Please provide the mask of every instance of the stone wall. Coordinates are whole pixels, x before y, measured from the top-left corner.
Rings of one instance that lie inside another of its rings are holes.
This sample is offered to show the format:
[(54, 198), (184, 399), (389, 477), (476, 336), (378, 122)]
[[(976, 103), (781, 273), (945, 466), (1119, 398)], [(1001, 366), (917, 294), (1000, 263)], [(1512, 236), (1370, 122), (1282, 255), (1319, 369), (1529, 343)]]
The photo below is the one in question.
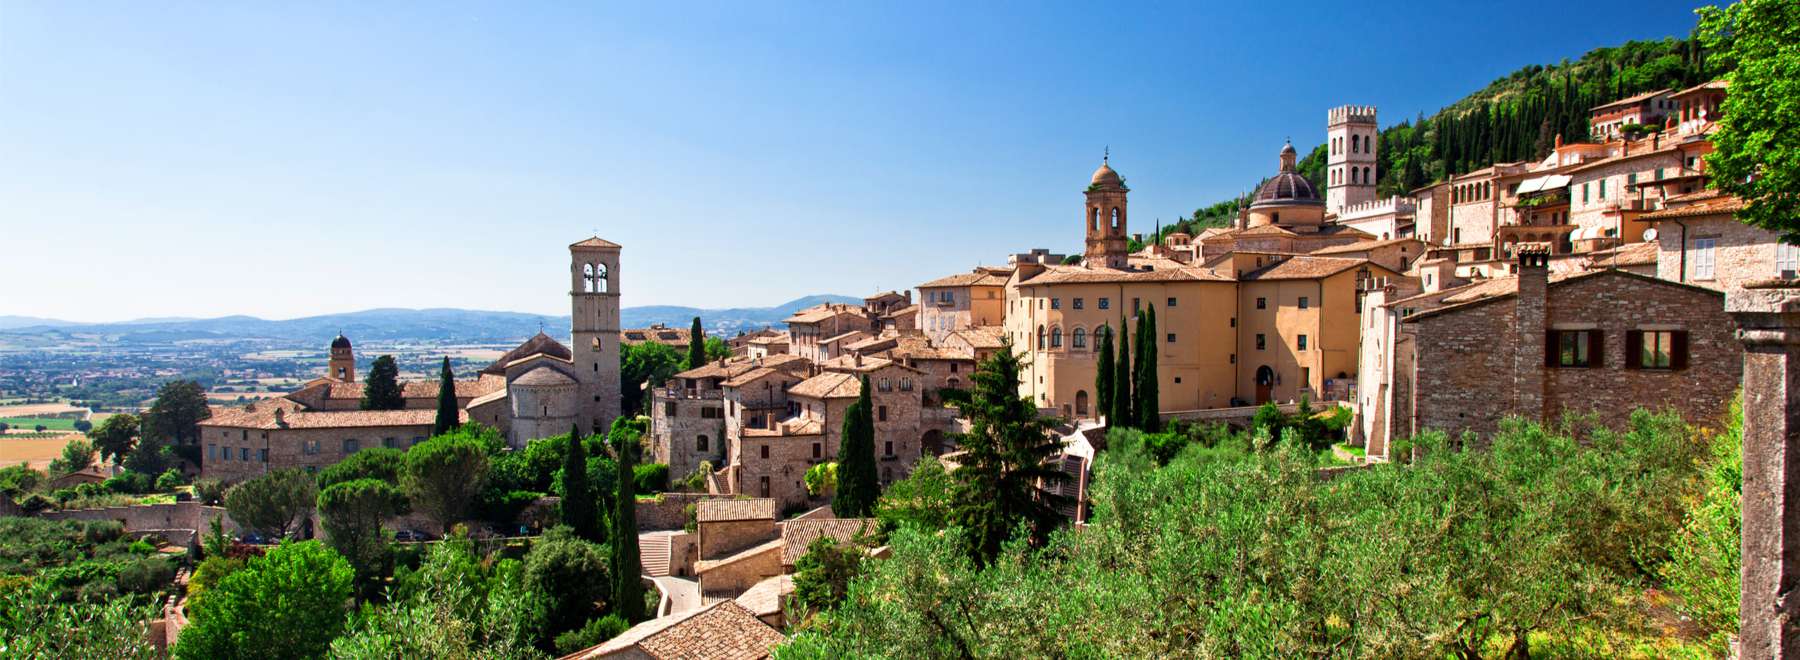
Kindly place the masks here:
[[(1723, 291), (1742, 288), (1745, 283), (1777, 277), (1779, 273), (1776, 268), (1777, 238), (1772, 232), (1747, 225), (1730, 216), (1720, 216), (1684, 219), (1681, 224), (1671, 221), (1660, 222), (1657, 234), (1658, 249), (1657, 276), (1672, 281), (1679, 281)], [(1714, 276), (1707, 279), (1695, 278), (1693, 245), (1697, 239), (1714, 239)]]
[(769, 543), (758, 551), (723, 563), (702, 563), (698, 568), (698, 580), (702, 594), (708, 596), (734, 597), (766, 578), (782, 574), (781, 560), (783, 547), (780, 543)]
[[(349, 442), (353, 441), (357, 450), (385, 446), (405, 448), (430, 436), (431, 424), (413, 426), (258, 430), (207, 426), (202, 433), (203, 453), (202, 476), (230, 483), (256, 477), (278, 469), (301, 468), (313, 473), (338, 462), (350, 455)], [(231, 451), (231, 460), (224, 460), (221, 452)], [(249, 460), (243, 460), (246, 449)]]
[(698, 524), (698, 540), (699, 556), (702, 561), (717, 560), (778, 537), (779, 531), (773, 519), (754, 519), (750, 520), (711, 522)]
[(691, 397), (688, 390), (677, 388), (656, 388), (651, 405), (651, 438), (654, 460), (668, 465), (671, 479), (678, 479), (691, 474), (701, 461), (710, 461), (716, 466), (724, 464), (726, 440), (725, 405), (722, 390), (697, 390)]
[[(209, 506), (190, 501), (173, 503), (40, 512), (40, 517), (50, 520), (109, 520), (121, 522), (128, 533), (156, 533), (182, 531), (194, 534), (190, 542), (209, 530), (211, 520), (216, 517), (223, 517), (223, 530), (228, 534), (238, 534), (239, 528), (223, 507)], [(171, 542), (182, 543), (182, 538), (170, 538)]]
[(728, 499), (704, 493), (671, 493), (659, 493), (656, 498), (651, 500), (639, 499), (636, 505), (637, 528), (640, 532), (684, 529), (687, 521), (687, 507), (701, 501), (713, 499)]
[[(1619, 425), (1637, 408), (1675, 409), (1692, 423), (1715, 424), (1739, 381), (1737, 370), (1742, 358), (1718, 293), (1616, 271), (1608, 271), (1550, 285), (1544, 317), (1549, 328), (1600, 332), (1602, 337), (1599, 365), (1591, 368), (1546, 367), (1541, 346), (1545, 328), (1516, 324), (1517, 298), (1505, 298), (1412, 317), (1407, 324), (1416, 326), (1418, 359), (1412, 366), (1413, 414), (1418, 430), (1437, 429), (1456, 435), (1469, 431), (1485, 436), (1497, 430), (1500, 421), (1541, 400), (1542, 417), (1555, 419), (1565, 411), (1595, 413), (1602, 424)], [(1690, 357), (1684, 370), (1625, 369), (1626, 331), (1646, 329), (1686, 330)], [(1541, 382), (1538, 393), (1518, 391)], [(1535, 334), (1536, 342), (1521, 339), (1521, 334)]]

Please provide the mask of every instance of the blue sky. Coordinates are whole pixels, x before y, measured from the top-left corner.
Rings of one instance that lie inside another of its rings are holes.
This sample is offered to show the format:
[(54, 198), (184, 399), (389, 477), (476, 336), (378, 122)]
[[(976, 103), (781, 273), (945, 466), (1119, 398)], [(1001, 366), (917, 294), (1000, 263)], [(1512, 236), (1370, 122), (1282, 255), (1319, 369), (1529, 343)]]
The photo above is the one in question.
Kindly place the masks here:
[(1520, 66), (1576, 57), (1592, 47), (1688, 33), (1693, 4), (1650, 2), (1372, 3), (1368, 2), (1118, 3), (544, 3), (0, 3), (0, 313), (87, 320), (238, 314), (283, 318), (377, 307), (456, 307), (566, 314), (567, 244), (596, 232), (626, 246), (620, 284), (626, 305), (761, 306), (808, 294), (902, 289), (1033, 247), (1079, 250), (1082, 191), (1105, 146), (1131, 187), (1134, 229), (1179, 216), (1246, 188), (1273, 170), (1284, 137), (1304, 151), (1323, 139), (1325, 110), (1346, 103), (1378, 105), (1384, 124), (1434, 110)]

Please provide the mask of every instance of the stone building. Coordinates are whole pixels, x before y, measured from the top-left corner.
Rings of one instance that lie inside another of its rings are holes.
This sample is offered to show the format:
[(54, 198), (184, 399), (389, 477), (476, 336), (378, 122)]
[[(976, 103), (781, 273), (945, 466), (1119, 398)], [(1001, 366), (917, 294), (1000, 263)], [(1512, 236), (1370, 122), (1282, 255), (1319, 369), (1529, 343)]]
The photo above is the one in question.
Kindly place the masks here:
[(1493, 434), (1502, 418), (1513, 415), (1552, 421), (1566, 411), (1595, 414), (1602, 423), (1619, 424), (1636, 408), (1675, 409), (1691, 422), (1710, 423), (1719, 418), (1735, 390), (1742, 349), (1733, 337), (1720, 292), (1617, 270), (1592, 271), (1551, 280), (1545, 246), (1520, 251), (1519, 276), (1478, 284), (1441, 300), (1441, 306), (1402, 318), (1402, 332), (1412, 335), (1411, 373), (1395, 374), (1406, 385), (1411, 401), (1397, 402), (1389, 427), (1390, 435), (1409, 436), (1430, 428), (1457, 436), (1465, 432)]
[(834, 303), (825, 303), (796, 312), (784, 321), (788, 327), (788, 353), (816, 362), (822, 362), (836, 355), (832, 350), (832, 346), (855, 333), (871, 333), (876, 329), (876, 325), (863, 308), (853, 305)]
[(669, 381), (652, 389), (649, 409), (653, 461), (668, 465), (671, 476), (678, 478), (690, 474), (703, 462), (708, 462), (716, 469), (725, 464), (727, 437), (725, 383), (761, 370), (798, 380), (805, 377), (812, 364), (797, 356), (778, 354), (765, 357), (748, 357), (723, 360), (675, 374)]
[(1624, 127), (1631, 125), (1661, 125), (1666, 117), (1676, 109), (1676, 103), (1670, 99), (1670, 90), (1659, 89), (1610, 102), (1590, 109), (1590, 131), (1596, 138), (1611, 139), (1622, 137)]
[[(619, 246), (597, 237), (570, 245), (573, 350), (540, 332), (480, 371), (474, 379), (454, 382), (460, 421), (475, 421), (497, 428), (513, 447), (521, 447), (533, 439), (567, 433), (574, 426), (586, 433), (606, 429), (619, 413), (618, 302)], [(355, 358), (350, 341), (341, 335), (333, 339), (326, 375), (287, 395), (239, 407), (218, 409), (201, 424), (202, 476), (234, 481), (293, 466), (315, 472), (361, 449), (378, 446), (407, 448), (429, 436), (434, 424), (439, 383), (435, 380), (402, 383), (403, 409), (387, 411), (359, 411), (363, 385), (354, 381)]]
[(1342, 106), (1328, 111), (1328, 146), (1326, 211), (1342, 216), (1349, 208), (1375, 200), (1376, 168), (1379, 129), (1376, 108), (1372, 106)]
[(644, 328), (625, 329), (618, 333), (618, 342), (624, 346), (634, 346), (647, 343), (667, 345), (684, 355), (691, 343), (690, 328), (671, 328), (664, 324), (658, 323)]
[(943, 343), (950, 333), (975, 327), (1002, 325), (1004, 318), (1004, 289), (1013, 269), (1009, 267), (978, 267), (971, 272), (947, 276), (918, 285), (920, 307), (918, 325), (934, 343)]
[(1735, 197), (1711, 189), (1699, 192), (1671, 197), (1664, 209), (1645, 214), (1642, 219), (1656, 226), (1657, 275), (1664, 279), (1725, 291), (1740, 289), (1747, 283), (1775, 278), (1793, 278), (1800, 273), (1800, 247), (1782, 243), (1773, 232), (1748, 225), (1735, 218), (1742, 203)]

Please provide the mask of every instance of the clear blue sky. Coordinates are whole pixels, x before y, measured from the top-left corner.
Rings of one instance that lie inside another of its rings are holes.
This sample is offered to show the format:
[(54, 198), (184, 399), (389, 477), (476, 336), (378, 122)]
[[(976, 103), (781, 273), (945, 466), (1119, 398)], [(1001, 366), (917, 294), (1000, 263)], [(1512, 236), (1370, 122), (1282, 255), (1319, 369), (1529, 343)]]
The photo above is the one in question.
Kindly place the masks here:
[(1179, 216), (1248, 187), (1273, 170), (1284, 136), (1304, 151), (1323, 139), (1326, 108), (1348, 103), (1379, 105), (1384, 124), (1433, 110), (1522, 65), (1575, 57), (1592, 47), (1688, 33), (1693, 21), (1689, 2), (1254, 2), (1157, 5), (999, 3), (552, 3), (0, 3), (0, 313), (88, 320), (238, 314), (283, 318), (377, 307), (456, 307), (566, 314), (566, 245), (594, 232), (626, 246), (621, 285), (625, 305), (769, 306), (803, 294), (901, 289), (1033, 247), (1078, 251), (1082, 192), (1106, 145), (1131, 186), (1134, 229)]

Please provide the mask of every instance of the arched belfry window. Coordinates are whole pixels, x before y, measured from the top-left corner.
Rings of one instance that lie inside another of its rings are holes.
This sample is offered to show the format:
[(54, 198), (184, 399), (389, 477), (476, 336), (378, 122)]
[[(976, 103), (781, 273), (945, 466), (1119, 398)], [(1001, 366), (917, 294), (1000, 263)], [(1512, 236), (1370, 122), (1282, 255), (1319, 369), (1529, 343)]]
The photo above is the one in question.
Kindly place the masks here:
[(1099, 228), (1098, 223), (1099, 207), (1090, 208), (1090, 224), (1089, 231), (1093, 232), (1097, 232)]
[(594, 270), (592, 291), (598, 293), (605, 293), (609, 291), (609, 276), (607, 267), (605, 263), (594, 264)]
[(582, 275), (584, 292), (590, 293), (594, 293), (594, 268), (593, 264), (583, 264), (583, 271)]
[(1111, 228), (1115, 230), (1121, 229), (1123, 225), (1123, 213), (1119, 208), (1115, 207), (1111, 209)]

